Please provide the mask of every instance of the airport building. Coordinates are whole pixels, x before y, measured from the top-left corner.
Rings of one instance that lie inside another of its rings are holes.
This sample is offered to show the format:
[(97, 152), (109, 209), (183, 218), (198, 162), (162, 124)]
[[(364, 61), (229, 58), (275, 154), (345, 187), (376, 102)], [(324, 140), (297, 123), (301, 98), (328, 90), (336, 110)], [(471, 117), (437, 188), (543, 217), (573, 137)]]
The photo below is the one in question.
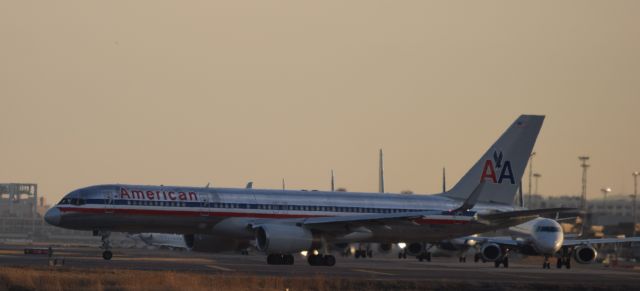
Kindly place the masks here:
[(49, 207), (45, 202), (44, 197), (38, 195), (38, 185), (33, 183), (0, 183), (0, 242), (13, 241), (23, 241), (27, 242), (42, 241), (81, 242), (92, 242), (97, 241), (90, 232), (84, 231), (77, 231), (54, 227), (47, 224), (43, 219), (43, 215)]

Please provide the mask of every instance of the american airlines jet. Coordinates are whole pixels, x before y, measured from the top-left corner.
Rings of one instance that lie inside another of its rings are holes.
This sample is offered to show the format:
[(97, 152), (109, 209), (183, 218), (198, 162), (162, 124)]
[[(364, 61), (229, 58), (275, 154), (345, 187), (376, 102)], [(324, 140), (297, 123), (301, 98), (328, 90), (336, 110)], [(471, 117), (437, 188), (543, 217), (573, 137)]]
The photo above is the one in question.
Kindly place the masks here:
[(524, 115), (518, 118), (486, 152), (450, 191), (434, 195), (407, 195), (380, 193), (309, 192), (305, 191), (219, 188), (204, 188), (168, 186), (122, 185), (118, 184), (91, 186), (70, 192), (54, 207), (46, 213), (45, 220), (50, 224), (68, 229), (89, 230), (102, 237), (104, 259), (110, 260), (112, 255), (109, 237), (111, 231), (137, 233), (142, 232), (175, 233), (184, 234), (188, 245), (202, 244), (216, 251), (229, 251), (245, 248), (254, 240), (256, 249), (267, 254), (267, 264), (293, 264), (293, 253), (309, 250), (308, 263), (313, 266), (333, 266), (336, 260), (330, 253), (331, 245), (364, 242), (390, 243), (419, 241), (434, 242), (514, 226), (536, 218), (540, 214), (567, 210), (563, 209), (524, 210), (512, 206), (515, 194), (543, 121), (544, 116)]

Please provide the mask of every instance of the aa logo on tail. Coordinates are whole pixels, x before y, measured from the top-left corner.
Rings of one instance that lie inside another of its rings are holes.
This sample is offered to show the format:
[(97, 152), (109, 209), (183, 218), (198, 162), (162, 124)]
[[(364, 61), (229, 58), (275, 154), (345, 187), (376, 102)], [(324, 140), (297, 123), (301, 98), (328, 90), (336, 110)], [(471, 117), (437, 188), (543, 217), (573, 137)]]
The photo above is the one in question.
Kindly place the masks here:
[[(494, 183), (502, 184), (504, 180), (508, 180), (511, 184), (515, 184), (515, 181), (510, 161), (508, 160), (503, 161), (503, 155), (502, 151), (498, 152), (494, 150), (493, 156), (493, 160), (489, 159), (485, 161), (485, 162), (480, 180), (484, 182), (487, 178)], [(498, 177), (496, 174), (498, 171), (501, 173)]]

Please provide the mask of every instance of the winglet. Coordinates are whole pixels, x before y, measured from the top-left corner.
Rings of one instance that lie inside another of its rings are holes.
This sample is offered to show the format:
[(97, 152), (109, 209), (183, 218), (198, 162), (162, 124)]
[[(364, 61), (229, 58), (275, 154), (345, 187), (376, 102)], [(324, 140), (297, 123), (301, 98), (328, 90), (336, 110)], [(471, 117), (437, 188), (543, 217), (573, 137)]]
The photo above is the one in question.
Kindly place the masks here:
[(483, 188), (485, 184), (485, 181), (481, 181), (478, 185), (469, 196), (463, 203), (461, 206), (454, 210), (451, 211), (454, 212), (464, 212), (469, 210), (474, 207), (477, 202), (478, 201)]

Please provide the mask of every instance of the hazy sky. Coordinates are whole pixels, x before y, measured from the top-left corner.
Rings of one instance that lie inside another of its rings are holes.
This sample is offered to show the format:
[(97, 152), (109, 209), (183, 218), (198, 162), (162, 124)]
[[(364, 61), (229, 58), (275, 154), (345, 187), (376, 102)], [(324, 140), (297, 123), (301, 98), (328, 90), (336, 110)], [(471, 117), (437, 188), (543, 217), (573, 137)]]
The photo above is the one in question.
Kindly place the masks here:
[(279, 188), (284, 176), (289, 189), (328, 189), (330, 169), (335, 169), (337, 185), (353, 191), (377, 191), (377, 149), (384, 148), (387, 191), (411, 190), (421, 193), (435, 193), (441, 190), (441, 167), (446, 166), (451, 187), (518, 115), (525, 113), (548, 115), (536, 146), (535, 171), (542, 173), (539, 192), (549, 195), (580, 193), (580, 170), (577, 155), (590, 154), (589, 197), (598, 197), (601, 186), (610, 186), (615, 194), (633, 191), (632, 171), (640, 169), (640, 118), (640, 1), (154, 1), (4, 1), (0, 2), (0, 182), (38, 182), (41, 192), (51, 201), (76, 188), (99, 183), (125, 183), (178, 185), (240, 187), (251, 179), (257, 188)]

